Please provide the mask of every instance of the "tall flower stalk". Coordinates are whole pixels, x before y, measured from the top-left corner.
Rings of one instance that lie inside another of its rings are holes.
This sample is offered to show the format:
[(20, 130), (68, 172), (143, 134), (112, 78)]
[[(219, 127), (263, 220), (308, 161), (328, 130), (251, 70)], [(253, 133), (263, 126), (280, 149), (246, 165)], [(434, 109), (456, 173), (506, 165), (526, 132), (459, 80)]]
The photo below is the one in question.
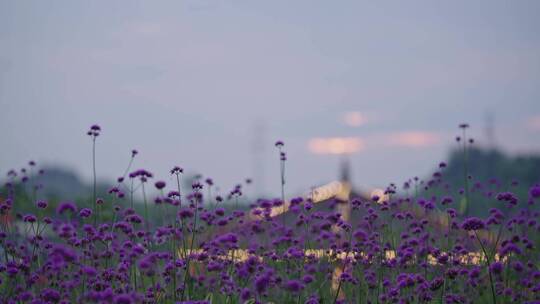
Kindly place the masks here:
[(468, 158), (467, 135), (466, 131), (469, 127), (470, 124), (464, 123), (459, 125), (459, 128), (462, 129), (462, 137), (457, 137), (456, 140), (462, 142), (463, 160), (463, 167), (464, 189), (464, 196), (465, 200), (462, 212), (466, 217), (468, 214), (470, 200), (469, 193), (469, 181), (468, 162)]
[(98, 215), (97, 208), (97, 188), (96, 165), (96, 138), (100, 135), (101, 129), (100, 125), (95, 124), (90, 127), (90, 129), (87, 133), (87, 135), (91, 137), (92, 141), (92, 157), (93, 179), (93, 199), (94, 221), (94, 225), (98, 224), (97, 223)]
[(282, 149), (284, 145), (283, 141), (279, 140), (275, 144), (279, 151), (280, 163), (280, 175), (281, 197), (281, 201), (283, 210), (285, 210), (285, 167), (286, 155), (284, 151)]
[(485, 229), (486, 225), (484, 221), (478, 218), (474, 217), (469, 218), (465, 219), (461, 226), (463, 230), (470, 232), (471, 231), (473, 232), (481, 248), (486, 262), (486, 266), (488, 273), (490, 283), (490, 287), (492, 295), (492, 303), (497, 304), (497, 299), (495, 291), (491, 268), (491, 260), (489, 255), (484, 245), (477, 232), (479, 230)]
[(130, 178), (135, 178), (139, 177), (141, 184), (143, 198), (145, 217), (145, 222), (146, 232), (150, 234), (150, 229), (149, 222), (150, 220), (148, 212), (148, 206), (146, 192), (145, 188), (145, 184), (148, 180), (149, 179), (153, 177), (153, 174), (143, 169), (140, 169), (130, 174)]
[[(173, 229), (172, 240), (172, 246), (173, 268), (172, 272), (173, 280), (173, 299), (176, 303), (177, 297), (177, 281), (176, 266), (173, 264), (176, 262), (177, 250), (176, 239), (177, 241), (178, 224), (177, 211), (175, 208), (174, 215)], [(176, 165), (169, 173), (176, 175), (177, 188), (178, 204), (179, 206), (181, 203), (181, 189), (180, 176), (183, 172), (183, 169)], [(182, 248), (185, 249), (185, 244)], [(184, 241), (184, 238), (181, 239)]]

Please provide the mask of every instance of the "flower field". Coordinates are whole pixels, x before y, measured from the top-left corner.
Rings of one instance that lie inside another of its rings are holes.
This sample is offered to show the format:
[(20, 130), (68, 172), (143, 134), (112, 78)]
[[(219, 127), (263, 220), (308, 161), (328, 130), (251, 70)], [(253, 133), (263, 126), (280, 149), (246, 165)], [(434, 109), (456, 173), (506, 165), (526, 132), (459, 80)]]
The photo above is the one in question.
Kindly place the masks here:
[[(276, 166), (280, 166), (281, 197), (273, 199), (257, 199), (244, 203), (243, 184), (239, 184), (224, 197), (213, 195), (214, 183), (211, 178), (199, 178), (188, 189), (183, 184), (183, 168), (171, 165), (170, 175), (174, 183), (160, 181), (147, 169), (132, 170), (138, 151), (133, 151), (126, 171), (106, 193), (100, 193), (95, 178), (95, 154), (99, 152), (100, 127), (94, 124), (87, 133), (92, 143), (94, 182), (91, 203), (83, 205), (71, 201), (53, 202), (42, 199), (39, 185), (29, 184), (31, 172), (47, 177), (47, 172), (38, 172), (33, 161), (23, 170), (10, 170), (0, 194), (0, 302), (5, 303), (338, 303), (540, 303), (540, 211), (540, 184), (527, 185), (529, 191), (525, 196), (513, 192), (511, 185), (476, 180), (468, 172), (468, 163), (464, 164), (462, 185), (457, 189), (445, 184), (445, 162), (428, 180), (412, 179), (399, 186), (392, 184), (385, 189), (384, 195), (316, 198), (314, 194), (288, 198), (285, 188), (287, 155), (285, 143), (276, 141)], [(491, 205), (482, 216), (470, 216), (468, 209), (476, 203), (471, 193), (474, 187)], [(462, 124), (463, 135), (455, 139), (465, 155), (473, 141), (465, 137), (468, 125)], [(34, 206), (32, 213), (18, 214), (12, 210), (18, 205)]]

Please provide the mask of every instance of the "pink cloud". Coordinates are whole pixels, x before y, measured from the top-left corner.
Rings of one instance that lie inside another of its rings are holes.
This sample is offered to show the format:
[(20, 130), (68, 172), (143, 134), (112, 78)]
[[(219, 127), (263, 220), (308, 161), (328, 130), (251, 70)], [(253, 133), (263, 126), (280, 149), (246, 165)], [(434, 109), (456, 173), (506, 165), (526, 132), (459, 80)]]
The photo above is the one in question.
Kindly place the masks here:
[(533, 116), (528, 119), (527, 119), (526, 123), (527, 127), (533, 130), (540, 130), (540, 114), (538, 115)]
[(329, 138), (314, 138), (309, 141), (308, 145), (309, 151), (315, 154), (349, 154), (357, 152), (363, 150), (365, 146), (364, 142), (361, 138), (357, 137), (331, 137)]
[(436, 133), (423, 131), (404, 131), (406, 132), (401, 132), (390, 134), (387, 139), (387, 143), (394, 146), (413, 147), (421, 147), (432, 146), (438, 144), (441, 138)]
[(365, 114), (361, 112), (355, 111), (345, 112), (342, 118), (342, 120), (347, 126), (354, 127), (358, 127), (363, 125), (367, 123), (369, 121), (368, 120)]

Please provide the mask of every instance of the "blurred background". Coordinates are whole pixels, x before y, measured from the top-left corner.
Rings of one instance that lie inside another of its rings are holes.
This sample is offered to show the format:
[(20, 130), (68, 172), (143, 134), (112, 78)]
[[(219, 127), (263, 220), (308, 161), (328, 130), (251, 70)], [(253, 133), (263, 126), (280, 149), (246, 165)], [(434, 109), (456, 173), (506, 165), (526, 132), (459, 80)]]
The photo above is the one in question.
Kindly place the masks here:
[(404, 181), (415, 176), (429, 176), (441, 161), (449, 161), (456, 146), (455, 136), (461, 134), (458, 125), (467, 121), (479, 158), (474, 162), (479, 168), (504, 168), (484, 174), (513, 172), (508, 177), (530, 176), (526, 181), (537, 182), (540, 144), (540, 1), (445, 1), (370, 2), (350, 1), (0, 1), (0, 174), (25, 166), (30, 159), (54, 174), (72, 190), (90, 184), (92, 173), (91, 139), (85, 134), (91, 124), (99, 124), (103, 130), (97, 141), (97, 175), (104, 184), (123, 174), (131, 155), (131, 148), (139, 151), (133, 168), (145, 168), (167, 182), (173, 182), (167, 171), (177, 164), (185, 168), (187, 173), (212, 177), (224, 192), (249, 177), (255, 180), (248, 195), (280, 195), (279, 155), (273, 143), (278, 139), (286, 142), (286, 193), (291, 196), (339, 178), (340, 164), (347, 158), (353, 187), (366, 189)]

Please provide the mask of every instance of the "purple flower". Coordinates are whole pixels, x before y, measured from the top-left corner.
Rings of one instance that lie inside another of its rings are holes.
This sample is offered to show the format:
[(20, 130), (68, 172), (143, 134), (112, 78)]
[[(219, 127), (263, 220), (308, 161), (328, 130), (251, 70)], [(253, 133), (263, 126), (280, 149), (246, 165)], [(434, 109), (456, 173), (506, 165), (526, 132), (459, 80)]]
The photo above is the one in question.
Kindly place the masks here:
[(480, 230), (485, 228), (485, 224), (484, 221), (483, 221), (478, 218), (474, 217), (470, 217), (470, 218), (465, 219), (461, 226), (461, 228), (468, 231), (475, 230)]
[(490, 269), (494, 274), (498, 274), (502, 273), (503, 269), (503, 264), (500, 262), (495, 262), (491, 264)]
[(509, 192), (502, 192), (498, 194), (497, 193), (496, 199), (500, 201), (504, 201), (508, 203), (510, 206), (517, 205), (518, 201), (518, 199), (513, 193)]
[(182, 167), (177, 166), (173, 167), (170, 171), (171, 174), (178, 174), (176, 175), (183, 173), (183, 169), (181, 168)]
[(94, 268), (89, 266), (85, 266), (81, 269), (84, 274), (88, 276), (93, 277), (97, 275), (97, 270)]
[(6, 271), (9, 276), (11, 277), (15, 277), (19, 272), (18, 268), (10, 266), (11, 267), (8, 267)]
[(36, 222), (37, 220), (36, 216), (32, 215), (33, 214), (28, 214), (23, 217), (23, 221), (25, 222), (32, 223)]
[(23, 292), (19, 295), (19, 299), (18, 300), (25, 302), (27, 302), (31, 300), (32, 298), (32, 293), (29, 291), (25, 291)]
[(177, 191), (176, 191), (172, 190), (174, 191), (169, 191), (167, 195), (167, 197), (172, 198), (176, 197), (180, 198), (180, 193)]
[(440, 277), (438, 277), (434, 279), (429, 283), (429, 286), (430, 290), (434, 291), (439, 289), (443, 284), (444, 283), (444, 279)]
[(87, 135), (90, 136), (94, 137), (95, 140), (95, 137), (99, 136), (99, 135), (101, 131), (101, 127), (99, 125), (95, 124), (90, 127), (89, 131), (87, 131)]
[(353, 235), (358, 241), (362, 241), (367, 239), (367, 234), (364, 230), (360, 229), (358, 229), (354, 231)]
[(251, 296), (250, 290), (247, 288), (243, 288), (240, 294), (240, 299), (241, 297), (242, 301), (247, 301)]
[(207, 271), (211, 272), (216, 271), (221, 271), (223, 268), (223, 264), (219, 262), (214, 261), (210, 261), (207, 265)]
[(517, 272), (521, 272), (525, 269), (524, 268), (523, 264), (519, 261), (514, 261), (512, 264), (512, 268)]
[(129, 222), (136, 223), (141, 223), (143, 222), (143, 218), (140, 216), (136, 214), (133, 214), (128, 216), (127, 215), (126, 220), (128, 220)]
[(532, 187), (531, 187), (529, 191), (529, 194), (532, 198), (537, 199), (535, 198), (540, 198), (540, 185), (536, 185)]
[(220, 243), (237, 243), (238, 241), (238, 237), (236, 234), (232, 233), (226, 233), (226, 234), (219, 236), (216, 240)]
[(303, 276), (302, 281), (306, 284), (308, 284), (314, 281), (314, 276), (309, 274), (307, 274)]
[(260, 276), (255, 280), (255, 287), (258, 293), (260, 293), (264, 292), (270, 283), (268, 276), (264, 275)]
[(77, 211), (77, 207), (76, 207), (75, 203), (71, 202), (61, 202), (58, 206), (56, 210), (57, 214), (62, 214), (67, 211), (74, 213)]
[(522, 250), (516, 245), (510, 242), (506, 242), (508, 243), (503, 244), (502, 248), (499, 251), (499, 252), (501, 256), (505, 256), (511, 253), (515, 253), (516, 255), (520, 255), (522, 252)]
[(193, 217), (194, 213), (190, 209), (184, 208), (178, 212), (178, 216), (182, 219), (189, 218)]
[(45, 209), (48, 205), (48, 203), (47, 202), (43, 200), (39, 200), (38, 202), (37, 200), (36, 206), (41, 209)]
[(453, 203), (453, 199), (451, 197), (447, 196), (445, 197), (441, 200), (441, 204), (444, 205), (450, 204)]
[(84, 208), (79, 211), (79, 216), (83, 218), (87, 218), (91, 216), (92, 214), (92, 210), (88, 208)]
[(134, 302), (131, 296), (127, 294), (120, 294), (114, 297), (114, 303), (117, 304), (129, 304), (134, 303)]
[(285, 283), (285, 288), (290, 291), (294, 293), (298, 292), (304, 288), (303, 284), (300, 281), (296, 280), (290, 280)]
[(41, 294), (41, 298), (45, 301), (54, 303), (59, 301), (60, 299), (60, 294), (59, 292), (55, 290), (50, 288), (45, 288), (47, 289), (42, 290)]
[(150, 178), (154, 177), (152, 173), (148, 171), (143, 169), (139, 169), (139, 170), (134, 171), (129, 174), (129, 177), (132, 178), (140, 177), (141, 181), (145, 181), (149, 178)]
[(216, 214), (214, 215), (220, 216), (224, 216), (225, 212), (225, 209), (221, 208), (217, 208), (214, 213)]
[(165, 188), (166, 184), (164, 181), (159, 181), (155, 182), (155, 187), (160, 190), (164, 188)]

